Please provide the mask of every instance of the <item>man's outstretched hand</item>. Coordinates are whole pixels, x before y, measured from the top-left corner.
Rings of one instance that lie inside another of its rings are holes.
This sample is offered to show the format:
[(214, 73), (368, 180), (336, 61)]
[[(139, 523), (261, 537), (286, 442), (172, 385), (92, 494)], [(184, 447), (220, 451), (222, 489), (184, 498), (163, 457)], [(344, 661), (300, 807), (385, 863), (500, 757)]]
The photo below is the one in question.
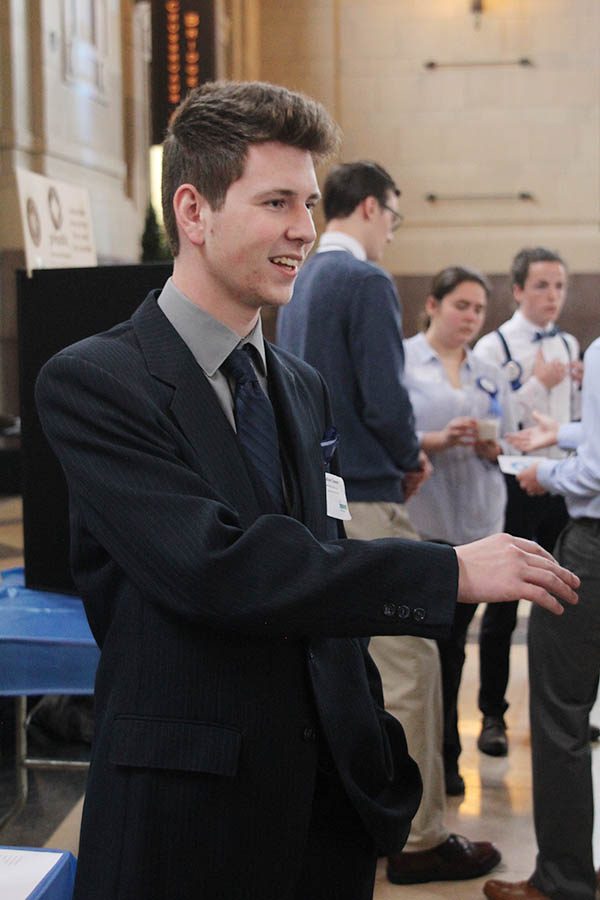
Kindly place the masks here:
[(563, 607), (556, 598), (573, 605), (578, 600), (576, 592), (580, 582), (576, 575), (558, 564), (551, 555), (534, 542), (506, 534), (498, 534), (456, 548), (459, 565), (458, 601), (465, 603), (488, 602), (505, 602), (520, 599), (529, 600), (558, 615), (563, 614)]
[(505, 435), (507, 441), (517, 449), (524, 453), (529, 453), (533, 451), (549, 447), (557, 443), (559, 426), (558, 422), (548, 415), (533, 411), (533, 415), (536, 425), (530, 427), (514, 433), (510, 433)]

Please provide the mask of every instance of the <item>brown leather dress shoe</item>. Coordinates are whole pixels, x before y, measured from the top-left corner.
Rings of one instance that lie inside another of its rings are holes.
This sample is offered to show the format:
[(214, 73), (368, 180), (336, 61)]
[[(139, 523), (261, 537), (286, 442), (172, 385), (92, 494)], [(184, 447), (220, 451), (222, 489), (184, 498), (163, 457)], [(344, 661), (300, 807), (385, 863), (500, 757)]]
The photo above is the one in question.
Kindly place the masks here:
[(483, 893), (488, 900), (551, 900), (548, 896), (542, 893), (528, 881), (514, 882), (509, 882), (497, 880), (490, 880), (485, 883), (483, 887)]
[(500, 862), (501, 856), (496, 847), (488, 842), (472, 842), (460, 835), (452, 834), (440, 845), (427, 851), (411, 852), (404, 852), (388, 857), (387, 877), (392, 884), (415, 884), (436, 881), (446, 881), (465, 880), (479, 877), (486, 874)]

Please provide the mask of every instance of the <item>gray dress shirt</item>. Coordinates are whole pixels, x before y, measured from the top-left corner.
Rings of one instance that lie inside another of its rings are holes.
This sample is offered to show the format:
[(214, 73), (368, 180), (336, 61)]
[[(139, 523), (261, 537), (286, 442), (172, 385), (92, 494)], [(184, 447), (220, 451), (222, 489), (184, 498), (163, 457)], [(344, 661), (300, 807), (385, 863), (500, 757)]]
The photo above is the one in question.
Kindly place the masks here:
[(158, 304), (165, 316), (187, 346), (209, 381), (228, 420), (235, 431), (233, 395), (234, 386), (219, 369), (234, 348), (250, 343), (257, 349), (262, 368), (262, 372), (255, 364), (255, 358), (251, 357), (261, 387), (267, 394), (267, 380), (266, 357), (260, 317), (255, 327), (246, 337), (242, 338), (226, 326), (215, 319), (186, 297), (169, 277), (158, 299)]

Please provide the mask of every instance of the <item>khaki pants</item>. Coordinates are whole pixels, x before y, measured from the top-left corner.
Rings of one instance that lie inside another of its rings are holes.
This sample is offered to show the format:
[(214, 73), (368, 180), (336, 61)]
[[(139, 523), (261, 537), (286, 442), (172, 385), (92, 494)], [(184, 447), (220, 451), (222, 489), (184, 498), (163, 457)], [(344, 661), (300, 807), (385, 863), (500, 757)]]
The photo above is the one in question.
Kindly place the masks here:
[[(405, 850), (414, 852), (430, 849), (444, 842), (449, 835), (443, 821), (445, 813), (445, 790), (442, 751), (443, 719), (440, 666), (437, 645), (431, 640), (410, 636), (377, 636), (371, 639), (369, 650), (380, 671), (383, 684), (386, 709), (400, 721), (405, 731), (409, 752), (418, 765), (423, 781), (423, 799), (414, 819)], [(344, 524), (349, 538), (368, 539), (393, 537), (418, 540), (418, 536), (412, 527), (402, 504), (382, 502), (364, 503), (350, 503), (351, 521)]]

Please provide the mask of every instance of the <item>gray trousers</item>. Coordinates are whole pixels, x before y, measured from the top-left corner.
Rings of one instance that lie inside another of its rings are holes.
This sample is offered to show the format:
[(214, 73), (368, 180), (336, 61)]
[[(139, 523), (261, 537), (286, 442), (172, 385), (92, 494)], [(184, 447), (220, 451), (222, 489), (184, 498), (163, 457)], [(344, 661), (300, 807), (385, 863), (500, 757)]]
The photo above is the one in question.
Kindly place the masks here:
[(574, 607), (567, 606), (563, 616), (557, 617), (537, 607), (532, 608), (529, 629), (530, 717), (531, 724), (534, 812), (538, 854), (532, 882), (543, 893), (555, 900), (595, 900), (595, 876), (592, 851), (593, 814), (593, 796), (589, 731), (589, 714), (597, 696), (600, 668), (600, 520), (580, 519), (570, 521), (559, 537), (554, 553), (561, 564), (571, 569), (580, 577), (579, 604)]

